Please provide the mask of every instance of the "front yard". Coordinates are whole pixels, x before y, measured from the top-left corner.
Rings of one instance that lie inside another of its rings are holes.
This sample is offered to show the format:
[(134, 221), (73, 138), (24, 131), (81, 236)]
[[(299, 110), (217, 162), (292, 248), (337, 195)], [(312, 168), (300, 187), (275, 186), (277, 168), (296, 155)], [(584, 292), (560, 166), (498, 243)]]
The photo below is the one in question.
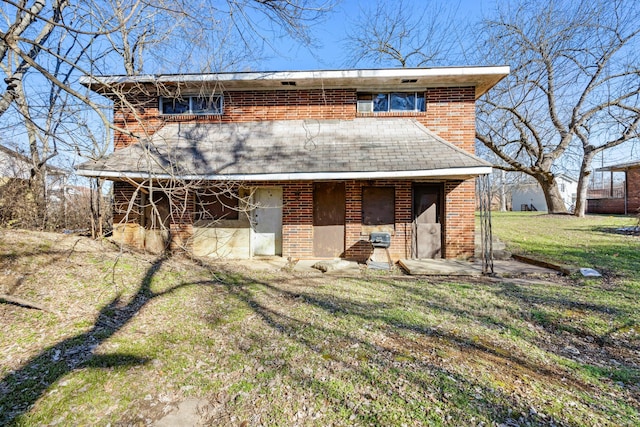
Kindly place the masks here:
[(258, 273), (241, 270), (228, 263), (207, 264), (182, 258), (164, 259), (118, 251), (108, 243), (71, 236), (4, 230), (0, 236), (0, 292), (43, 304), (50, 312), (0, 302), (0, 425), (147, 425), (159, 420), (187, 398), (197, 398), (200, 403), (199, 417), (202, 424), (247, 426), (270, 425), (501, 425), (632, 426), (640, 424), (640, 262), (638, 237), (607, 232), (613, 227), (635, 224), (631, 219), (600, 217), (583, 220), (566, 217), (503, 214), (494, 216), (494, 230), (512, 249), (604, 271), (604, 279), (553, 276), (533, 278), (415, 278), (375, 273), (356, 278), (300, 275), (284, 271)]

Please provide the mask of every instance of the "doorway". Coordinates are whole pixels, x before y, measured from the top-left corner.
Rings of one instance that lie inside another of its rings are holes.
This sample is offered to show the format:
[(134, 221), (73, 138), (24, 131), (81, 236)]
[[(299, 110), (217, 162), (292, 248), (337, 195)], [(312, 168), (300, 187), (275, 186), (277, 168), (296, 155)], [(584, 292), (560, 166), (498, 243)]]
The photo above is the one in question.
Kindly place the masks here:
[(322, 182), (314, 184), (313, 199), (313, 252), (314, 256), (324, 258), (333, 258), (343, 256), (345, 249), (345, 238), (346, 196), (345, 184), (342, 182)]
[(252, 213), (253, 228), (252, 247), (252, 254), (258, 256), (270, 256), (282, 254), (282, 215), (283, 195), (282, 188), (276, 187), (262, 187), (255, 190), (253, 199), (256, 206)]
[(416, 184), (413, 188), (412, 255), (413, 259), (428, 259), (441, 258), (443, 255), (442, 251), (443, 245), (442, 225), (443, 211), (442, 194), (443, 192), (442, 185), (434, 184)]

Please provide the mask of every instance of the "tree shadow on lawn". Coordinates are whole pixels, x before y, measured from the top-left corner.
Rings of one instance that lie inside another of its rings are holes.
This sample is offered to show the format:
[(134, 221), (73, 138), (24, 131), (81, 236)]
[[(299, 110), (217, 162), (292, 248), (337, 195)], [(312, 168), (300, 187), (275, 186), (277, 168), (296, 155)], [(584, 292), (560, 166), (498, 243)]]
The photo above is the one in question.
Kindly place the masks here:
[(121, 329), (150, 301), (174, 291), (181, 287), (192, 285), (188, 283), (180, 284), (161, 292), (153, 292), (150, 288), (154, 276), (168, 258), (160, 256), (148, 269), (136, 293), (129, 302), (123, 305), (120, 294), (115, 297), (101, 309), (92, 328), (88, 331), (66, 339), (42, 350), (39, 354), (28, 361), (19, 369), (8, 373), (4, 378), (0, 379), (0, 425), (8, 425), (27, 412), (34, 403), (58, 380), (77, 369), (86, 367), (99, 368), (109, 368), (147, 364), (147, 359), (124, 353), (115, 353), (104, 355), (94, 354), (95, 349)]
[[(405, 323), (379, 312), (375, 303), (362, 303), (335, 296), (321, 296), (314, 292), (313, 286), (292, 291), (276, 280), (257, 280), (232, 271), (217, 276), (229, 293), (247, 305), (262, 321), (286, 340), (292, 340), (317, 355), (320, 364), (337, 364), (339, 368), (328, 372), (347, 382), (356, 377), (355, 384), (367, 384), (371, 386), (367, 391), (337, 392), (331, 381), (319, 379), (317, 372), (306, 372), (298, 366), (285, 361), (281, 372), (286, 372), (294, 384), (298, 383), (324, 397), (335, 412), (352, 411), (356, 418), (353, 423), (393, 424), (394, 420), (388, 418), (388, 408), (376, 407), (376, 396), (396, 402), (404, 400), (403, 404), (424, 415), (420, 422), (446, 422), (446, 416), (454, 411), (457, 422), (473, 423), (483, 420), (524, 423), (536, 425), (579, 425), (580, 423), (538, 414), (526, 400), (443, 366), (432, 353), (444, 347), (458, 353), (472, 365), (480, 358), (517, 372), (516, 376), (538, 379), (540, 384), (553, 383), (560, 387), (594, 393), (591, 386), (577, 379), (565, 378), (566, 372), (554, 371), (486, 343), (415, 323)], [(384, 331), (387, 339), (383, 342), (362, 338), (363, 334), (327, 324), (315, 324), (300, 314), (298, 319), (287, 307), (274, 306), (278, 297), (322, 311), (337, 318), (352, 318), (363, 325), (370, 324)], [(416, 393), (408, 392), (403, 395), (394, 380), (401, 382), (408, 382)], [(359, 360), (350, 348), (356, 347), (371, 357), (365, 361)], [(261, 287), (269, 293), (268, 301), (263, 301)], [(469, 314), (453, 310), (456, 317)], [(268, 365), (268, 360), (262, 360), (263, 365)], [(439, 310), (449, 310), (444, 305)]]
[[(526, 338), (530, 343), (549, 352), (581, 364), (593, 372), (600, 372), (603, 378), (607, 373), (613, 377), (627, 376), (626, 382), (640, 380), (640, 371), (638, 363), (626, 360), (633, 359), (638, 360), (640, 341), (614, 340), (612, 335), (626, 329), (634, 328), (637, 324), (637, 305), (630, 304), (626, 307), (620, 306), (616, 307), (597, 301), (586, 301), (580, 297), (584, 287), (566, 283), (561, 283), (554, 285), (563, 293), (550, 291), (548, 283), (522, 285), (505, 279), (499, 282), (478, 280), (472, 286), (477, 287), (511, 303), (516, 303), (518, 308), (513, 318), (539, 326), (547, 332), (546, 336), (537, 336)], [(425, 307), (451, 313), (461, 318), (477, 319), (484, 324), (495, 326), (505, 331), (513, 330), (513, 325), (479, 310), (465, 309), (434, 303), (434, 296), (428, 285), (418, 287), (409, 285), (405, 286), (393, 280), (385, 281), (388, 286), (410, 293), (424, 302)], [(618, 325), (598, 335), (579, 324), (575, 324), (569, 319), (564, 319), (561, 313), (570, 313), (574, 311), (583, 312), (585, 317), (589, 315), (618, 319)], [(620, 295), (627, 299), (637, 301), (640, 294), (616, 290)], [(566, 350), (569, 345), (577, 346), (581, 350), (588, 353), (589, 358), (585, 362), (585, 354), (576, 354), (574, 349)], [(590, 364), (594, 364), (593, 369), (588, 368)]]
[[(211, 269), (214, 281), (179, 283), (161, 292), (151, 291), (152, 279), (168, 258), (160, 257), (149, 267), (135, 295), (125, 304), (118, 295), (102, 308), (91, 329), (49, 347), (0, 380), (0, 425), (12, 424), (30, 409), (56, 381), (75, 370), (85, 367), (104, 368), (136, 366), (148, 363), (147, 359), (124, 353), (97, 355), (93, 351), (120, 330), (149, 302), (185, 286), (211, 285), (220, 286), (248, 307), (272, 330), (317, 355), (321, 363), (335, 364), (345, 370), (344, 381), (354, 378), (361, 384), (370, 384), (369, 391), (357, 390), (355, 396), (333, 389), (331, 383), (316, 377), (315, 372), (307, 372), (288, 362), (282, 367), (292, 382), (317, 393), (336, 411), (349, 409), (355, 416), (354, 423), (394, 423), (378, 400), (400, 400), (416, 414), (422, 413), (421, 423), (442, 422), (451, 413), (460, 421), (475, 423), (479, 418), (502, 422), (514, 421), (518, 423), (576, 425), (569, 421), (541, 415), (531, 410), (530, 403), (517, 396), (447, 368), (432, 353), (442, 347), (469, 359), (474, 364), (474, 358), (483, 358), (513, 370), (513, 366), (526, 377), (546, 379), (560, 385), (559, 374), (481, 342), (417, 323), (404, 322), (379, 311), (376, 301), (365, 303), (330, 294), (320, 295), (313, 286), (299, 286), (292, 292), (284, 284), (291, 276), (270, 281), (257, 280), (249, 275)], [(389, 340), (377, 343), (370, 334), (363, 339), (358, 332), (333, 325), (318, 325), (303, 316), (297, 317), (285, 307), (276, 307), (256, 290), (256, 285), (279, 297), (317, 309), (337, 318), (351, 318), (360, 324), (373, 323)], [(351, 344), (365, 350), (368, 360), (360, 360), (347, 349)], [(414, 394), (401, 394), (402, 387), (392, 381), (411, 383)], [(569, 385), (589, 393), (590, 387), (576, 380), (569, 379)], [(450, 311), (457, 316), (474, 315), (442, 305), (437, 309)], [(259, 362), (268, 367), (269, 355), (262, 355)], [(390, 303), (391, 308), (402, 308), (395, 303)]]

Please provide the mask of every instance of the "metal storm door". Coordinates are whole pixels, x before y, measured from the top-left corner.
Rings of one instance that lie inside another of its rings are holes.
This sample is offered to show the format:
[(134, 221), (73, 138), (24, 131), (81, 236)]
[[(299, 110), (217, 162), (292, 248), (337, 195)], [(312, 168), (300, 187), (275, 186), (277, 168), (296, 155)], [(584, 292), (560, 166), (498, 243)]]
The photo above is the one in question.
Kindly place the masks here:
[(346, 197), (345, 184), (342, 182), (323, 182), (314, 184), (313, 203), (313, 253), (315, 257), (330, 258), (339, 257), (343, 255), (345, 250), (345, 221)]
[(253, 236), (252, 253), (259, 256), (282, 255), (282, 211), (283, 197), (282, 188), (272, 187), (266, 188), (256, 188), (253, 199), (255, 206), (252, 217), (253, 223)]
[(415, 185), (413, 189), (413, 223), (412, 254), (413, 258), (422, 259), (442, 258), (442, 226), (441, 222), (442, 212), (442, 204), (441, 199), (442, 187), (438, 185)]

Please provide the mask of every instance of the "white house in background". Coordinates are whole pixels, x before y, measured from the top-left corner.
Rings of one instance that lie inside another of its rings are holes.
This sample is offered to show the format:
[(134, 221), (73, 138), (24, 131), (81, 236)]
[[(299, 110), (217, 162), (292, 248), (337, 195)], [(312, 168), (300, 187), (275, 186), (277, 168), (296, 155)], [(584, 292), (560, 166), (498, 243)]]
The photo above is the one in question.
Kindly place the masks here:
[[(30, 158), (19, 152), (0, 144), (0, 182), (4, 182), (8, 179), (28, 180), (31, 176), (32, 162)], [(47, 189), (51, 191), (60, 191), (66, 182), (69, 172), (63, 169), (54, 166), (46, 165), (45, 170)]]
[[(533, 178), (528, 177), (512, 189), (512, 211), (547, 211), (548, 209), (542, 188)], [(578, 181), (571, 177), (564, 174), (560, 174), (556, 176), (561, 196), (568, 211), (572, 211), (575, 205)]]

